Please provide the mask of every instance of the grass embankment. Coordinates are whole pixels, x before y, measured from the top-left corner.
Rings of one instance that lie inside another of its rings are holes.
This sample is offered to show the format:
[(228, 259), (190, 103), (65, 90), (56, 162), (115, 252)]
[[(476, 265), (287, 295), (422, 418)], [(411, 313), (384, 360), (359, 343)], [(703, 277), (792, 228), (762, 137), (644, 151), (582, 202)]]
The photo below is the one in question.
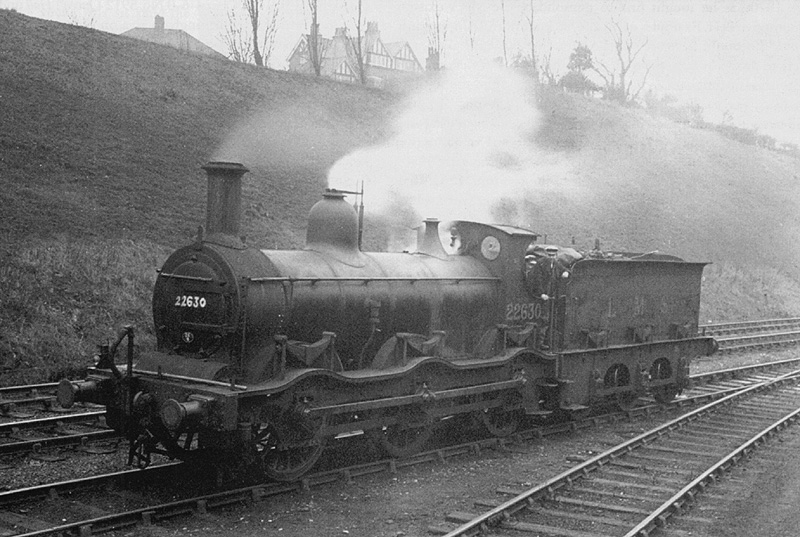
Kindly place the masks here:
[(714, 264), (705, 268), (701, 304), (700, 323), (792, 317), (800, 317), (800, 288), (797, 281), (776, 269), (761, 266), (757, 267), (743, 268), (730, 265), (718, 265)]
[(167, 249), (153, 243), (96, 239), (80, 240), (67, 239), (42, 241), (16, 247), (12, 253), (4, 247), (0, 267), (0, 295), (3, 305), (0, 309), (0, 385), (9, 385), (53, 381), (64, 376), (77, 376), (90, 363), (98, 345), (114, 338), (116, 330), (124, 324), (132, 324), (136, 327), (135, 342), (145, 348), (152, 348), (155, 342), (150, 311), (150, 300), (156, 273), (168, 253)]

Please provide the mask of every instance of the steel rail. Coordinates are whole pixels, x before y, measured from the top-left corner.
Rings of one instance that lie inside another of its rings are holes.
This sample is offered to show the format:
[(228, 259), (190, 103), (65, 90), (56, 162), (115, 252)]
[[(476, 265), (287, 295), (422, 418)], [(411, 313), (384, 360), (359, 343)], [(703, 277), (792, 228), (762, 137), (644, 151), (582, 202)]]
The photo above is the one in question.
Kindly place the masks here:
[(68, 492), (96, 487), (128, 477), (145, 478), (151, 475), (168, 471), (172, 471), (186, 463), (180, 462), (171, 462), (142, 469), (129, 469), (121, 471), (53, 483), (50, 483), (0, 492), (0, 507), (16, 504), (26, 500), (44, 498)]
[(742, 389), (681, 416), (614, 447), (544, 482), (515, 496), (496, 507), (478, 516), (447, 533), (444, 537), (456, 537), (479, 534), (484, 529), (498, 524), (509, 517), (533, 504), (538, 497), (553, 496), (556, 490), (569, 486), (577, 479), (584, 477), (594, 470), (608, 464), (623, 455), (637, 448), (645, 445), (652, 440), (686, 424), (715, 409), (747, 394), (800, 377), (800, 369), (773, 379), (760, 382), (748, 388)]
[(43, 390), (53, 390), (57, 389), (58, 383), (41, 383), (43, 384), (24, 385), (4, 387), (0, 387), (0, 397), (19, 393), (27, 393), (25, 392), (34, 393)]
[(740, 321), (703, 324), (699, 325), (699, 330), (702, 334), (715, 333), (722, 331), (737, 330), (758, 329), (769, 328), (775, 326), (796, 325), (800, 326), (800, 318), (779, 318), (777, 319), (771, 319), (748, 321)]
[(723, 338), (716, 338), (720, 346), (719, 353), (725, 353), (745, 349), (749, 349), (768, 346), (794, 344), (800, 343), (800, 330), (796, 331), (782, 332), (773, 332), (744, 336), (735, 336)]
[(740, 379), (741, 376), (760, 372), (766, 372), (772, 369), (780, 368), (800, 363), (800, 357), (748, 365), (693, 374), (689, 376), (690, 384), (692, 388), (712, 382), (718, 379)]
[(627, 533), (624, 537), (648, 537), (654, 529), (665, 526), (669, 517), (679, 514), (686, 502), (693, 502), (696, 494), (703, 491), (710, 482), (723, 473), (731, 466), (735, 464), (759, 443), (797, 419), (800, 414), (800, 407), (790, 414), (778, 420), (758, 433), (749, 440), (734, 450), (695, 479), (661, 505), (639, 524)]
[(46, 427), (57, 426), (63, 423), (70, 423), (82, 421), (89, 419), (99, 419), (106, 415), (106, 410), (98, 410), (86, 412), (69, 414), (65, 414), (57, 416), (25, 420), (21, 420), (4, 423), (0, 423), (0, 434), (7, 434), (15, 430), (43, 428)]
[(0, 454), (6, 454), (27, 452), (31, 451), (36, 452), (42, 448), (70, 446), (81, 444), (85, 444), (91, 441), (114, 439), (119, 439), (120, 435), (116, 431), (109, 429), (103, 430), (75, 433), (77, 434), (55, 436), (44, 438), (38, 438), (0, 444)]

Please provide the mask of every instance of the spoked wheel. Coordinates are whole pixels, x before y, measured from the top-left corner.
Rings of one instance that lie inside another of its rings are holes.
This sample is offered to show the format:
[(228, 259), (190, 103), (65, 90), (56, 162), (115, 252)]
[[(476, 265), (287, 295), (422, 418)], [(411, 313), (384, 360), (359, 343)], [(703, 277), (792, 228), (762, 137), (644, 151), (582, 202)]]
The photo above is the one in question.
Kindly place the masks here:
[[(630, 374), (628, 369), (622, 364), (614, 364), (606, 373), (604, 380), (604, 385), (605, 389), (618, 388), (623, 388), (630, 385)], [(610, 402), (620, 410), (625, 411), (631, 410), (636, 404), (638, 397), (636, 394), (629, 391), (621, 391), (610, 395)]]
[[(665, 404), (674, 399), (678, 392), (677, 386), (673, 384), (662, 385), (651, 387), (651, 394), (658, 403)], [(650, 372), (651, 379), (655, 381), (667, 379), (672, 376), (672, 369), (668, 360), (664, 358), (660, 358), (653, 363)]]
[(430, 438), (434, 429), (434, 424), (421, 408), (403, 408), (391, 409), (386, 415), (392, 423), (380, 428), (369, 431), (369, 435), (373, 442), (391, 457), (398, 458), (406, 457), (418, 452), (421, 448)]
[(488, 432), (492, 435), (498, 437), (505, 437), (511, 435), (517, 430), (523, 415), (521, 408), (515, 408), (519, 402), (519, 396), (508, 395), (503, 398), (502, 404), (498, 407), (488, 408), (479, 412), (479, 419)]
[(324, 440), (317, 435), (324, 424), (321, 420), (299, 420), (289, 423), (269, 423), (260, 425), (254, 437), (255, 448), (261, 460), (263, 470), (267, 477), (277, 481), (293, 481), (298, 479), (312, 468), (324, 450)]

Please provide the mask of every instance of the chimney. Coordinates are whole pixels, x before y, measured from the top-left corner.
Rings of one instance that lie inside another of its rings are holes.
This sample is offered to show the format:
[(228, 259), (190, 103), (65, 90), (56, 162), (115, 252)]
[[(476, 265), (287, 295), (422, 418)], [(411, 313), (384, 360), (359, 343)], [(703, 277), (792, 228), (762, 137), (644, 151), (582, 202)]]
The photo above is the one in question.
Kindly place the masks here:
[(212, 161), (201, 167), (207, 172), (208, 181), (207, 198), (206, 233), (209, 237), (217, 234), (226, 235), (239, 241), (241, 202), (241, 177), (250, 170), (239, 163)]
[(439, 51), (432, 47), (428, 47), (428, 55), (426, 59), (426, 71), (440, 71), (440, 56)]
[(443, 247), (440, 239), (438, 229), (439, 219), (429, 218), (424, 221), (424, 231), (419, 241), (417, 249), (419, 254), (420, 253), (441, 259), (446, 259), (448, 255)]
[(163, 31), (165, 27), (165, 22), (164, 18), (156, 14), (155, 19), (155, 23), (154, 27), (156, 31)]

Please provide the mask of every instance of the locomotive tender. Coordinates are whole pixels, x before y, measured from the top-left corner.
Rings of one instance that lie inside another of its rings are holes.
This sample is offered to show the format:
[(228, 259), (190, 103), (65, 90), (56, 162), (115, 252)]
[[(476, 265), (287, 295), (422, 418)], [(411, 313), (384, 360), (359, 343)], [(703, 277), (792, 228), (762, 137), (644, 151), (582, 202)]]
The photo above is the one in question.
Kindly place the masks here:
[[(106, 405), (109, 424), (131, 439), (130, 461), (145, 467), (154, 452), (182, 459), (204, 456), (255, 462), (274, 480), (295, 480), (312, 468), (330, 438), (363, 431), (392, 456), (405, 456), (420, 448), (442, 417), (471, 414), (497, 436), (510, 435), (525, 415), (580, 414), (599, 404), (629, 405), (646, 394), (666, 402), (687, 386), (690, 359), (716, 351), (714, 339), (697, 336), (701, 278), (704, 265), (665, 255), (592, 252), (582, 255), (570, 249), (537, 244), (536, 234), (521, 228), (461, 221), (450, 230), (458, 252), (446, 254), (439, 237), (437, 221), (427, 220), (416, 253), (369, 253), (359, 250), (359, 218), (340, 192), (330, 189), (310, 211), (306, 247), (301, 250), (260, 250), (246, 246), (239, 237), (241, 181), (248, 169), (237, 163), (211, 162), (202, 167), (208, 174), (207, 219), (195, 242), (174, 252), (159, 271), (152, 300), (158, 349), (133, 358), (133, 328), (125, 327), (115, 345), (103, 347), (98, 363), (83, 381), (62, 380), (58, 398), (63, 407), (83, 400)], [(113, 363), (117, 348), (127, 336), (129, 350), (126, 367)]]

